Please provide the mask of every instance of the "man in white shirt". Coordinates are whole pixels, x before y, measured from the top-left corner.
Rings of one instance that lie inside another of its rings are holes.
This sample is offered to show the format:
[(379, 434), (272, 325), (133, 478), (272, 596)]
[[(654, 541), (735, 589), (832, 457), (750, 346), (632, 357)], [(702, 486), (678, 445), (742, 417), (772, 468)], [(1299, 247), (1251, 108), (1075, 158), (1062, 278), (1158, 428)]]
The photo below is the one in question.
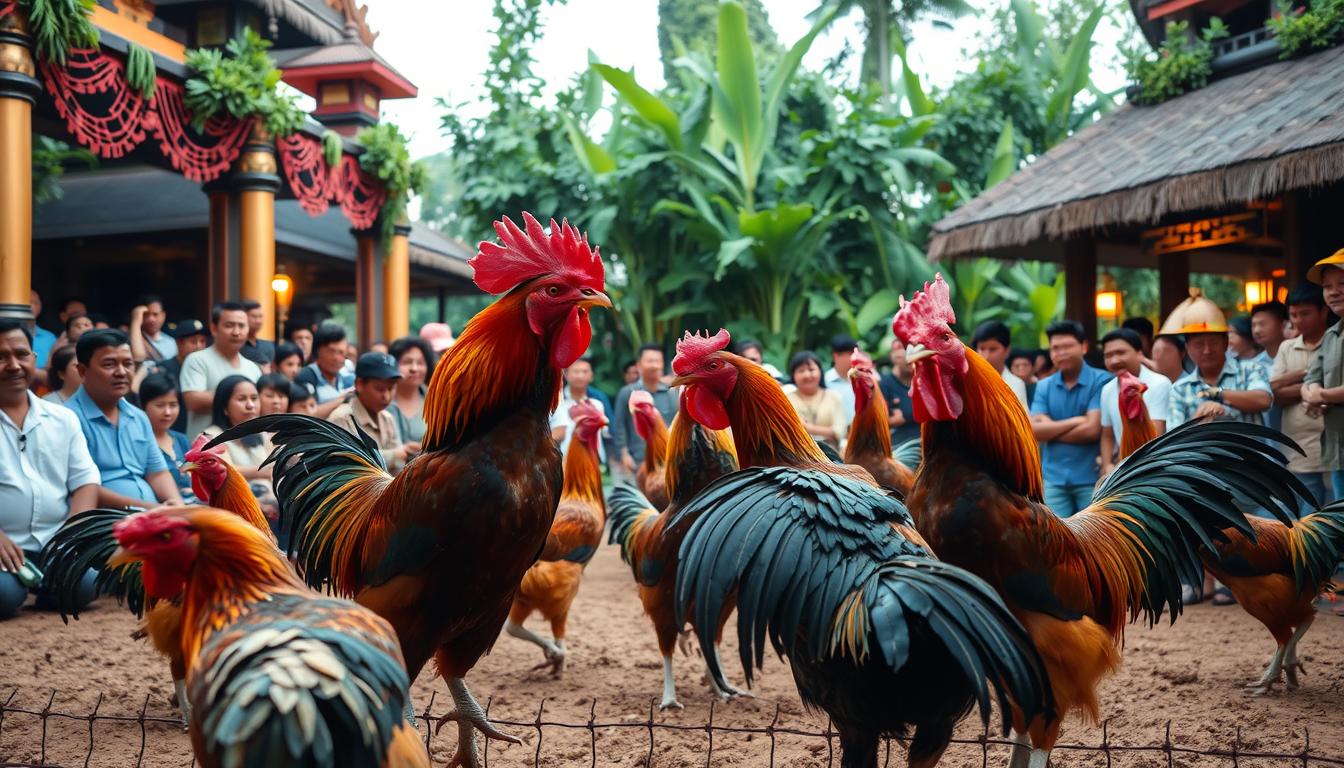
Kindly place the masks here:
[[(574, 423), (569, 415), (570, 408), (577, 403), (588, 401), (606, 416), (606, 410), (600, 399), (589, 396), (588, 388), (593, 378), (591, 359), (585, 356), (579, 358), (564, 371), (565, 385), (562, 389), (559, 405), (550, 417), (552, 436), (557, 442), (562, 453), (566, 453), (573, 433)], [(606, 460), (605, 439), (599, 442), (599, 458), (604, 464)]]
[[(1147, 386), (1143, 398), (1149, 417), (1154, 423), (1156, 434), (1163, 434), (1168, 416), (1168, 408), (1172, 383), (1169, 379), (1143, 365), (1143, 339), (1136, 331), (1121, 327), (1105, 335), (1101, 340), (1104, 363), (1108, 372), (1118, 377), (1122, 371), (1127, 371)], [(1101, 478), (1108, 476), (1118, 462), (1117, 452), (1120, 444), (1123, 424), (1119, 409), (1118, 379), (1114, 378), (1103, 386), (1100, 396), (1101, 414)]]
[(853, 387), (849, 379), (850, 359), (858, 343), (849, 334), (838, 334), (831, 339), (831, 350), (833, 366), (824, 373), (823, 386), (837, 395), (841, 404), (841, 417), (846, 425), (854, 419), (855, 401)]
[(1025, 382), (1007, 369), (1006, 364), (1011, 351), (1011, 334), (1009, 328), (1002, 321), (992, 320), (983, 323), (975, 329), (972, 340), (972, 348), (995, 369), (1009, 386), (1025, 410), (1029, 409)]
[[(27, 327), (16, 320), (0, 320), (0, 620), (14, 616), (29, 596), (30, 586), (19, 579), (25, 561), (31, 562), (68, 517), (87, 511), (96, 504), (99, 476), (75, 413), (66, 408), (37, 398), (29, 388), (36, 374), (36, 357)], [(93, 599), (95, 574), (90, 570), (80, 588), (80, 603), (85, 604)]]
[(262, 374), (258, 366), (240, 354), (247, 339), (249, 326), (246, 310), (240, 303), (222, 302), (212, 309), (211, 319), (212, 345), (189, 355), (183, 362), (179, 382), (188, 415), (188, 437), (192, 439), (210, 425), (213, 400), (216, 388), (223, 379), (231, 375), (242, 375), (255, 382)]

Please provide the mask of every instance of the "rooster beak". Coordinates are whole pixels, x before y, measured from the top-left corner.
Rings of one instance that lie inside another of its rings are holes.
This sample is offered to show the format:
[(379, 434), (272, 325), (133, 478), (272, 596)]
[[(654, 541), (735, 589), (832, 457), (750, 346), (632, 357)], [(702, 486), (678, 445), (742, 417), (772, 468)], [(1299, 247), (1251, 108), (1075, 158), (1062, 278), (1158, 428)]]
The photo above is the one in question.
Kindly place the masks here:
[(669, 388), (672, 388), (684, 386), (694, 383), (693, 377), (683, 376), (678, 376), (674, 377), (674, 378), (669, 385)]
[(934, 351), (926, 348), (921, 344), (915, 343), (907, 345), (905, 351), (907, 364), (913, 364), (919, 361), (935, 355)]
[(847, 376), (851, 381), (860, 378), (861, 373), (858, 368), (851, 366), (847, 374)]
[(193, 462), (185, 461), (180, 465), (179, 470), (183, 473), (190, 473), (198, 469), (199, 465)]
[(123, 547), (118, 547), (108, 559), (106, 563), (108, 567), (118, 567), (141, 561), (140, 557), (130, 552)]
[(585, 290), (577, 305), (586, 309), (599, 306), (609, 309), (614, 309), (612, 301), (605, 293), (598, 291), (590, 291)]

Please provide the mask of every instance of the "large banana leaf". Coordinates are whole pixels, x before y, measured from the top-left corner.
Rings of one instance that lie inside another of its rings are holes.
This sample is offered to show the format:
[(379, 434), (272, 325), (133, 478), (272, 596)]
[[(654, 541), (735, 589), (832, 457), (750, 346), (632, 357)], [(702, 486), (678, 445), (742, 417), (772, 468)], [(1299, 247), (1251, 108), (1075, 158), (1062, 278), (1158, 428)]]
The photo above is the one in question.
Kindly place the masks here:
[(718, 87), (714, 89), (714, 111), (733, 148), (740, 182), (745, 189), (749, 207), (754, 197), (755, 184), (764, 154), (764, 132), (761, 92), (744, 8), (736, 2), (725, 2), (720, 6), (718, 36), (717, 63)]
[(1098, 5), (1085, 19), (1069, 45), (1053, 92), (1047, 105), (1046, 116), (1049, 122), (1059, 126), (1061, 134), (1066, 134), (1075, 96), (1087, 88), (1090, 83), (1090, 59), (1093, 43), (1093, 36), (1103, 14), (1104, 6)]
[(1011, 118), (1007, 118), (996, 144), (995, 153), (985, 183), (985, 189), (989, 189), (1010, 176), (1016, 168), (1016, 157), (1013, 139), (1013, 124)]
[(649, 122), (662, 133), (672, 148), (681, 149), (681, 134), (679, 122), (676, 114), (662, 99), (640, 86), (631, 73), (601, 63), (591, 65), (617, 92), (621, 94), (640, 117)]

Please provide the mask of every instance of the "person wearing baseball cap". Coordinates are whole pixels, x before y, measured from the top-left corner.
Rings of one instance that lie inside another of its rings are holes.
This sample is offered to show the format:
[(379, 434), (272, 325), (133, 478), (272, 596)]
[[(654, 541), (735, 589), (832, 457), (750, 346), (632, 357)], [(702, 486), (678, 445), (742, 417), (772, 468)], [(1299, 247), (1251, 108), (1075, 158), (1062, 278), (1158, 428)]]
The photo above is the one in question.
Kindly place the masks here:
[(401, 376), (395, 359), (385, 352), (365, 352), (356, 361), (354, 393), (328, 416), (328, 420), (355, 434), (357, 425), (376, 442), (390, 472), (397, 473), (407, 461), (421, 450), (419, 442), (404, 442), (398, 430), (395, 418), (387, 409), (394, 395), (397, 381)]
[[(1334, 497), (1338, 500), (1344, 492), (1344, 320), (1340, 320), (1327, 330), (1303, 380), (1301, 397), (1304, 404), (1323, 413), (1323, 428), (1321, 438), (1321, 467), (1332, 473)], [(1344, 319), (1344, 249), (1340, 249), (1330, 256), (1315, 263), (1307, 272), (1308, 280), (1321, 286), (1324, 302), (1333, 314)]]
[[(177, 322), (175, 326), (167, 330), (166, 334), (174, 340), (176, 347), (176, 353), (174, 357), (153, 362), (156, 371), (170, 375), (175, 381), (179, 379), (183, 362), (190, 354), (206, 347), (208, 340), (208, 334), (205, 325), (197, 319), (188, 318)], [(185, 426), (185, 408), (180, 422)]]

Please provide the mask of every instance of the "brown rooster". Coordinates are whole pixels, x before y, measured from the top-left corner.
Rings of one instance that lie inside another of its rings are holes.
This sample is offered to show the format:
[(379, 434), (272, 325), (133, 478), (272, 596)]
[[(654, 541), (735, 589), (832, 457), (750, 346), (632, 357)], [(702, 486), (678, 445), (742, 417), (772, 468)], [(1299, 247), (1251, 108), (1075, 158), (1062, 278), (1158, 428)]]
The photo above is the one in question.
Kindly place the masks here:
[[(598, 450), (601, 430), (609, 423), (601, 410), (589, 401), (574, 404), (568, 411), (575, 432), (565, 456), (564, 479), (559, 506), (540, 560), (525, 572), (504, 627), (509, 635), (536, 644), (543, 650), (546, 660), (533, 669), (550, 668), (554, 677), (562, 674), (566, 658), (565, 635), (569, 610), (578, 593), (583, 571), (601, 543), (606, 517)], [(553, 640), (549, 641), (524, 627), (523, 623), (535, 610), (550, 623)]]
[[(739, 469), (731, 437), (725, 431), (711, 430), (698, 424), (686, 415), (686, 393), (682, 391), (680, 413), (674, 420), (667, 443), (666, 488), (671, 499), (669, 505), (660, 512), (650, 500), (628, 485), (619, 485), (612, 489), (608, 503), (611, 514), (610, 543), (619, 543), (623, 559), (630, 567), (638, 585), (641, 604), (653, 623), (663, 664), (663, 691), (659, 709), (684, 708), (677, 699), (673, 669), (673, 652), (684, 623), (678, 620), (673, 594), (678, 566), (678, 551), (690, 522), (670, 528), (667, 521), (715, 479)], [(732, 687), (722, 688), (712, 674), (709, 680), (715, 694), (725, 701), (743, 693)], [(716, 628), (716, 647), (733, 606), (728, 604), (721, 613)]]
[(914, 472), (893, 457), (890, 431), (885, 400), (878, 391), (878, 381), (871, 357), (857, 348), (852, 354), (849, 376), (855, 399), (855, 416), (849, 428), (843, 462), (861, 466), (869, 471), (880, 485), (900, 492), (904, 499), (914, 482)]
[(549, 430), (549, 416), (559, 401), (562, 370), (584, 353), (591, 340), (590, 309), (612, 304), (604, 292), (603, 259), (573, 227), (551, 222), (549, 233), (528, 213), (522, 230), (507, 218), (495, 225), (501, 244), (483, 242), (471, 263), (478, 288), (503, 297), (473, 317), (436, 366), (422, 410), (428, 426), (420, 453), (394, 477), (387, 474), (376, 446), (369, 438), (307, 416), (284, 414), (257, 418), (225, 431), (215, 443), (259, 432), (273, 432), (276, 493), (283, 511), (293, 519), (295, 545), (309, 585), (328, 583), (337, 594), (350, 596), (388, 620), (397, 631), (412, 680), (432, 657), (457, 706), (439, 722), (457, 721), (460, 737), (450, 765), (480, 766), (473, 733), (517, 743), (490, 723), (463, 678), (498, 637), (521, 580), (544, 548), (562, 491), (562, 459)]
[[(207, 451), (202, 448), (209, 439), (201, 435), (186, 453), (181, 470), (191, 475), (194, 494), (203, 502), (231, 512), (262, 533), (274, 544), (271, 528), (247, 482), (227, 461), (223, 446)], [(46, 582), (56, 593), (63, 612), (68, 608), (72, 615), (76, 588), (87, 569), (101, 565), (97, 556), (90, 557), (90, 549), (110, 540), (111, 525), (117, 518), (81, 517), (73, 519), (59, 531), (44, 551), (42, 558), (46, 566)], [(177, 701), (185, 727), (189, 720), (189, 705), (186, 693), (186, 662), (181, 653), (182, 621), (180, 599), (146, 598), (141, 590), (132, 595), (119, 595), (144, 622), (131, 636), (135, 639), (148, 638), (155, 649), (168, 659)], [(99, 587), (107, 588), (108, 582), (100, 578)]]
[[(1315, 599), (1322, 594), (1333, 594), (1332, 575), (1344, 552), (1344, 503), (1337, 502), (1295, 522), (1291, 528), (1276, 520), (1247, 515), (1253, 537), (1233, 528), (1223, 529), (1224, 540), (1215, 540), (1213, 549), (1201, 548), (1200, 554), (1205, 567), (1232, 592), (1241, 608), (1263, 624), (1274, 638), (1277, 647), (1261, 677), (1247, 686), (1257, 695), (1268, 693), (1285, 676), (1289, 691), (1299, 687), (1297, 672), (1303, 668), (1296, 647), (1315, 619)], [(1119, 407), (1122, 418), (1120, 458), (1131, 455), (1157, 436), (1142, 396), (1148, 387), (1126, 371), (1119, 376)]]
[(636, 473), (636, 483), (643, 495), (658, 509), (664, 509), (668, 505), (669, 499), (665, 478), (665, 471), (668, 449), (668, 429), (655, 405), (652, 394), (641, 388), (631, 392), (628, 403), (637, 434), (645, 441), (644, 459)]
[(1248, 499), (1287, 518), (1306, 488), (1285, 468), (1282, 454), (1268, 441), (1287, 439), (1266, 428), (1231, 422), (1186, 425), (1162, 436), (1127, 459), (1098, 486), (1089, 508), (1062, 520), (1042, 503), (1044, 485), (1039, 450), (1030, 424), (1012, 391), (990, 364), (959, 341), (954, 332), (949, 288), (940, 275), (899, 310), (892, 327), (914, 369), (911, 397), (916, 419), (922, 423), (923, 461), (908, 499), (920, 529), (939, 557), (981, 576), (995, 588), (1029, 632), (1047, 667), (1058, 714), (1035, 718), (1014, 711), (1014, 728), (1020, 733), (1012, 764), (1044, 768), (1066, 713), (1076, 710), (1093, 720), (1099, 718), (1098, 682), (1119, 664), (1124, 627), (1131, 618), (1143, 614), (1152, 624), (1168, 605), (1174, 617), (1181, 610), (1180, 581), (1200, 578), (1196, 547), (1210, 543), (1229, 527), (1251, 532), (1234, 503)]

